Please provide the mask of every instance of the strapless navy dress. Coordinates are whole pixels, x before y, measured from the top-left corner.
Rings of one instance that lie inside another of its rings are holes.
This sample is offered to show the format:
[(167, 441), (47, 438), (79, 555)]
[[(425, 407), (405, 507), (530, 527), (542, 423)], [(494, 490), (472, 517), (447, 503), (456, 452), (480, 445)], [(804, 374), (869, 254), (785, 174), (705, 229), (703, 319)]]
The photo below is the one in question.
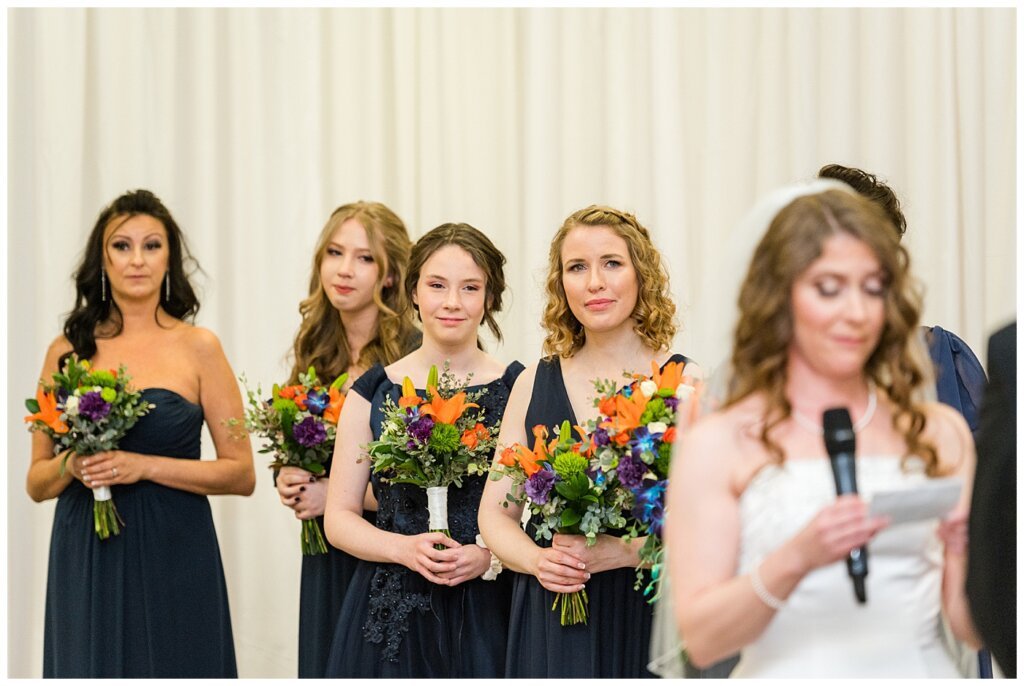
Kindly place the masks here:
[[(58, 497), (51, 537), (46, 594), (43, 677), (73, 678), (78, 677), (119, 678), (169, 677), (200, 678), (237, 677), (237, 672), (226, 585), (208, 497), (145, 481), (112, 487), (113, 500), (125, 523), (120, 534), (101, 541), (93, 530), (93, 494), (76, 479)], [(119, 448), (131, 452), (183, 459), (199, 459), (203, 409), (170, 390), (155, 388), (143, 390), (143, 397), (156, 405), (122, 438)]]

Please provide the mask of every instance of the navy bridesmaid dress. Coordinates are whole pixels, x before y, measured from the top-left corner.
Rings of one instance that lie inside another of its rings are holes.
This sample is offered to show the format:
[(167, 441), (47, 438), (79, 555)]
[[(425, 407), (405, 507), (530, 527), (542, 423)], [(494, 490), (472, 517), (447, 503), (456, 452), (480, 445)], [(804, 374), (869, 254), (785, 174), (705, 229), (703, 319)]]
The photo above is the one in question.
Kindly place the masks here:
[[(495, 581), (473, 579), (453, 587), (437, 586), (402, 565), (379, 563), (360, 560), (339, 614), (328, 661), (327, 677), (351, 678), (495, 678), (503, 676), (511, 594), (510, 572), (500, 573)], [(378, 501), (377, 528), (410, 536), (428, 531), (427, 491), (415, 485), (382, 483), (377, 475), (371, 475), (371, 485)], [(451, 537), (462, 544), (473, 544), (478, 533), (477, 510), (487, 476), (465, 478), (462, 488), (448, 488), (448, 520)], [(352, 390), (371, 402), (370, 420), (375, 439), (380, 436), (384, 396), (389, 395), (397, 401), (402, 388), (392, 382), (379, 364), (357, 380)], [(485, 425), (492, 427), (502, 417), (513, 383), (524, 366), (514, 361), (500, 378), (481, 386), (472, 386), (469, 390), (488, 389), (477, 402), (484, 410)]]
[[(217, 538), (207, 497), (146, 481), (112, 487), (113, 500), (125, 523), (120, 534), (100, 541), (93, 529), (93, 493), (79, 481), (74, 480), (58, 498), (51, 537), (47, 583), (44, 638), (44, 677), (71, 678), (210, 678), (237, 677), (237, 672), (227, 593)], [(119, 447), (125, 451), (183, 459), (199, 459), (203, 408), (166, 389), (144, 389), (143, 397), (156, 405), (123, 438)]]

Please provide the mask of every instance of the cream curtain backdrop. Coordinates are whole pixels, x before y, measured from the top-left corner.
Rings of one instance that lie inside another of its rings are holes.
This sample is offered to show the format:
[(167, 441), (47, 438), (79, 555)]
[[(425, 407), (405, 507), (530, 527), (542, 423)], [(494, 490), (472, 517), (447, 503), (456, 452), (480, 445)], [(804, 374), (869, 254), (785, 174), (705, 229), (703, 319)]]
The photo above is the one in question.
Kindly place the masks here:
[[(468, 221), (488, 233), (507, 256), (511, 299), (497, 356), (531, 362), (540, 355), (542, 278), (550, 237), (567, 214), (593, 202), (633, 210), (667, 257), (683, 328), (675, 347), (712, 368), (725, 353), (721, 343), (702, 339), (700, 312), (731, 308), (716, 291), (714, 269), (734, 225), (759, 195), (835, 161), (864, 167), (890, 180), (904, 202), (910, 229), (905, 239), (928, 294), (924, 320), (958, 332), (982, 356), (987, 335), (1015, 313), (1016, 12), (1012, 9), (941, 9), (216, 9), (11, 9), (8, 14), (8, 588), (9, 676), (40, 676), (48, 543), (54, 503), (33, 504), (23, 490), (30, 449), (21, 421), (22, 399), (32, 393), (45, 350), (72, 304), (72, 273), (99, 209), (126, 189), (152, 188), (172, 209), (202, 267), (200, 324), (217, 332), (236, 373), (267, 383), (283, 377), (316, 236), (334, 206), (357, 199), (381, 200), (396, 210), (416, 237), (443, 221)], [(253, 497), (211, 497), (227, 576), (240, 676), (287, 677), (296, 674), (299, 525), (279, 503), (263, 455), (257, 455), (258, 486)]]

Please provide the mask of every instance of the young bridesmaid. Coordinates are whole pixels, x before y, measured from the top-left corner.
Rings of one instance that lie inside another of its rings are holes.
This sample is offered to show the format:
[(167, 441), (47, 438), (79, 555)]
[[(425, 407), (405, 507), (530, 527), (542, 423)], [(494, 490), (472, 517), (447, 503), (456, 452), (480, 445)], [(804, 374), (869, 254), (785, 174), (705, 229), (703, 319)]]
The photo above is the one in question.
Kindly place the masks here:
[[(378, 363), (390, 364), (416, 345), (419, 335), (408, 315), (404, 283), (411, 243), (402, 220), (382, 203), (361, 201), (340, 206), (331, 215), (318, 238), (311, 271), (309, 295), (298, 307), (303, 319), (293, 345), (294, 365), (287, 383), (297, 383), (299, 375), (312, 366), (325, 384), (347, 371), (349, 385), (371, 366)], [(299, 678), (323, 678), (325, 671), (330, 638), (357, 560), (329, 545), (327, 555), (303, 555), (300, 597), (298, 672)], [(276, 485), (282, 503), (301, 520), (316, 518), (321, 528), (329, 479), (313, 477), (303, 469), (285, 466), (276, 475)], [(373, 512), (368, 509), (367, 516), (372, 522)]]
[[(593, 379), (620, 379), (623, 372), (649, 373), (652, 359), (662, 366), (670, 361), (685, 362), (687, 374), (700, 373), (686, 357), (668, 352), (676, 330), (666, 271), (646, 229), (630, 214), (602, 206), (590, 206), (568, 217), (554, 238), (549, 255), (544, 352), (548, 355), (523, 373), (516, 384), (503, 417), (499, 446), (532, 442), (532, 426), (558, 427), (567, 418), (573, 426), (595, 418)], [(523, 507), (502, 507), (512, 483), (509, 479), (488, 482), (480, 505), (479, 523), (485, 542), (515, 575), (505, 677), (629, 678), (654, 676), (647, 670), (652, 608), (634, 586), (640, 539), (625, 543), (615, 532), (599, 535), (596, 545), (587, 547), (583, 536), (556, 534), (551, 543), (534, 541), (532, 522), (525, 532), (520, 526)], [(585, 588), (589, 596), (589, 622), (561, 627), (559, 613), (551, 611), (556, 595)]]
[[(511, 588), (507, 573), (493, 578), (492, 555), (478, 540), (477, 511), (486, 476), (468, 477), (461, 488), (449, 487), (448, 512), (451, 537), (429, 532), (426, 491), (415, 485), (383, 483), (371, 471), (363, 446), (380, 435), (384, 397), (399, 398), (404, 377), (423, 383), (432, 364), (440, 368), (447, 361), (457, 379), (472, 374), (470, 390), (487, 389), (478, 402), (485, 413), (484, 420), (491, 429), (502, 414), (512, 385), (523, 367), (517, 361), (505, 366), (478, 346), (478, 329), (484, 321), (497, 338), (502, 337), (494, 315), (501, 310), (505, 286), (504, 257), (484, 234), (467, 224), (444, 224), (427, 233), (413, 247), (405, 288), (423, 324), (423, 346), (387, 367), (376, 365), (355, 384), (340, 418), (326, 513), (327, 536), (333, 544), (361, 559), (347, 593), (334, 636), (326, 675), (334, 677), (440, 678), (455, 677), (497, 678), (503, 674)], [(361, 517), (366, 484), (370, 482), (379, 505), (375, 528)]]

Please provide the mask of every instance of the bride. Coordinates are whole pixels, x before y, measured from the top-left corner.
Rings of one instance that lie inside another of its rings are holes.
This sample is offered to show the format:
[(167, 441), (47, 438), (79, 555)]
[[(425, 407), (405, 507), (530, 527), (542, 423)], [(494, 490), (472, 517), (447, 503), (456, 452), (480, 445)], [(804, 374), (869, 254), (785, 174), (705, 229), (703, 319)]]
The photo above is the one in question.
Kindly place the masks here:
[[(668, 499), (667, 536), (675, 617), (691, 662), (701, 668), (741, 651), (734, 676), (781, 677), (960, 676), (940, 636), (943, 611), (957, 638), (977, 644), (965, 599), (966, 524), (974, 465), (973, 444), (966, 424), (953, 409), (915, 401), (927, 374), (914, 352), (920, 305), (905, 253), (882, 211), (841, 184), (820, 181), (808, 186), (784, 189), (768, 200), (776, 206), (741, 287), (726, 403), (683, 436), (674, 465)], [(942, 523), (931, 520), (889, 526), (886, 518), (869, 516), (866, 502), (855, 494), (836, 498), (820, 422), (823, 409), (849, 407), (856, 433), (858, 482), (861, 494), (915, 486), (935, 477), (955, 476), (963, 480), (960, 501)], [(866, 605), (856, 604), (843, 561), (851, 550), (867, 544), (871, 553)]]

